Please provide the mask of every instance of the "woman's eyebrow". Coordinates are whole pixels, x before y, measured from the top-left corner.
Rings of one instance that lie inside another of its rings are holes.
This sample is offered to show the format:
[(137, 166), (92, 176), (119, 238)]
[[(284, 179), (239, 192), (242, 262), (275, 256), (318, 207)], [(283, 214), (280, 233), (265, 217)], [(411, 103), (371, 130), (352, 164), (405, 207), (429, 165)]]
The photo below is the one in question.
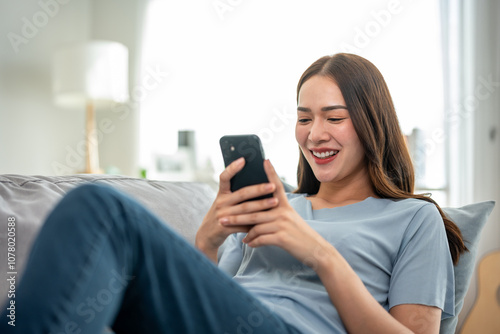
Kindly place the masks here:
[[(326, 111), (334, 110), (339, 109), (346, 109), (347, 111), (347, 107), (342, 105), (334, 105), (330, 106), (326, 106), (321, 108), (321, 111), (325, 112)], [(307, 112), (311, 112), (311, 109), (309, 108), (297, 106), (297, 111)]]

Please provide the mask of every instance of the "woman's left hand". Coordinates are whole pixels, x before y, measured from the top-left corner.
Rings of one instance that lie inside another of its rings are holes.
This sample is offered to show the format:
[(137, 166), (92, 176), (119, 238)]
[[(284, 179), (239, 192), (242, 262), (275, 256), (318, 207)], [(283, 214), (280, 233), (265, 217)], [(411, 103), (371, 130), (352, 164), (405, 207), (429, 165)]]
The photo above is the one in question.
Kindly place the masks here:
[(289, 203), (282, 183), (275, 171), (269, 160), (265, 160), (264, 166), (269, 182), (274, 184), (276, 189), (273, 195), (277, 203), (274, 207), (266, 211), (255, 212), (248, 214), (241, 214), (225, 217), (220, 221), (224, 225), (254, 225), (249, 231), (243, 242), (247, 243), (250, 247), (257, 247), (269, 245), (273, 245), (281, 248), (285, 250), (300, 261), (310, 266), (315, 270), (319, 260), (328, 253), (332, 246), (320, 235), (307, 224), (297, 212), (293, 209)]

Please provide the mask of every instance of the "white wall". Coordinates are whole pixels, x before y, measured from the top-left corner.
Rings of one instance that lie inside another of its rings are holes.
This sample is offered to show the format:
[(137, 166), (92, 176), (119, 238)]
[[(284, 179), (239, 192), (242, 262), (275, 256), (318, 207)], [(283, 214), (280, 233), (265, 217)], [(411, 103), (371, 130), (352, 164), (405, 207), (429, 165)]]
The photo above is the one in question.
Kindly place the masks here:
[(486, 98), (478, 100), (479, 104), (474, 116), (474, 151), (472, 156), (474, 160), (474, 201), (492, 200), (497, 200), (497, 206), (490, 217), (489, 223), (483, 232), (481, 246), (479, 250), (481, 255), (494, 250), (500, 250), (500, 43), (499, 39), (500, 35), (500, 2), (493, 0), (480, 1), (476, 15), (477, 24), (476, 39), (476, 59), (474, 87), (482, 86), (482, 92)]
[[(89, 35), (89, 0), (76, 1), (63, 5), (59, 5), (59, 9), (53, 8), (53, 17), (45, 15), (37, 0), (24, 0), (20, 1), (1, 1), (0, 6), (1, 37), (0, 45), (0, 173), (27, 173), (54, 174), (50, 166), (53, 161), (64, 161), (64, 148), (67, 143), (75, 142), (80, 138), (83, 121), (83, 113), (72, 113), (56, 108), (52, 105), (50, 67), (51, 55), (57, 46), (63, 43), (87, 39)], [(25, 39), (22, 44), (12, 43), (6, 37), (11, 32)], [(34, 22), (33, 18), (40, 21), (38, 31), (29, 28), (30, 24), (24, 21)], [(48, 18), (44, 25), (43, 17)]]
[(140, 61), (139, 57), (141, 45), (144, 10), (146, 1), (136, 0), (93, 0), (91, 14), (92, 21), (90, 38), (119, 41), (129, 48), (129, 86), (132, 93), (131, 101), (121, 108), (112, 108), (100, 111), (97, 115), (97, 123), (105, 118), (110, 119), (112, 123), (111, 130), (104, 134), (100, 146), (101, 167), (105, 168), (114, 167), (118, 168), (120, 174), (138, 176), (139, 172), (138, 160), (139, 140), (139, 107), (134, 98), (134, 87), (140, 86)]
[[(70, 174), (82, 171), (84, 167), (84, 155), (75, 152), (82, 151), (84, 140), (84, 110), (67, 110), (57, 107), (52, 103), (51, 82), (51, 56), (61, 44), (84, 41), (90, 39), (108, 39), (121, 42), (129, 48), (130, 58), (130, 87), (136, 85), (137, 74), (136, 70), (138, 43), (141, 32), (139, 19), (144, 1), (134, 0), (80, 0), (76, 1), (62, 0), (25, 0), (13, 1), (1, 0), (0, 6), (0, 89), (0, 173), (37, 174)], [(137, 176), (137, 111), (133, 104), (127, 104), (125, 108), (117, 109), (98, 110), (98, 123), (105, 118), (112, 120), (112, 131), (108, 131), (101, 139), (101, 167), (106, 168), (112, 166), (118, 168), (121, 174)], [(16, 41), (23, 41), (13, 43), (8, 40), (9, 33), (17, 34)]]
[[(474, 89), (480, 87), (481, 97), (476, 99), (478, 104), (471, 119), (473, 123), (474, 140), (472, 152), (462, 152), (473, 159), (473, 201), (496, 200), (496, 205), (482, 233), (478, 253), (478, 260), (491, 251), (500, 250), (500, 44), (499, 40), (500, 32), (500, 3), (495, 0), (478, 1), (474, 15), (475, 31), (473, 35), (474, 45), (473, 56), (475, 60), (475, 65), (473, 69), (473, 81), (470, 86)], [(463, 311), (459, 319), (459, 328), (463, 323), (466, 315), (473, 306), (477, 296), (477, 276), (474, 276), (464, 303)]]

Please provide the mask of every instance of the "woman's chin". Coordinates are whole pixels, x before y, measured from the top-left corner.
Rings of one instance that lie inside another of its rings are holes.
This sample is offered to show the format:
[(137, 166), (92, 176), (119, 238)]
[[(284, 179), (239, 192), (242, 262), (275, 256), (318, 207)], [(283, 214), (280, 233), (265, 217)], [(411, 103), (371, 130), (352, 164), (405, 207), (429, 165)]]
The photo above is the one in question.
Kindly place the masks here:
[(332, 182), (335, 180), (335, 177), (332, 175), (319, 174), (315, 174), (316, 179), (321, 183), (325, 183)]

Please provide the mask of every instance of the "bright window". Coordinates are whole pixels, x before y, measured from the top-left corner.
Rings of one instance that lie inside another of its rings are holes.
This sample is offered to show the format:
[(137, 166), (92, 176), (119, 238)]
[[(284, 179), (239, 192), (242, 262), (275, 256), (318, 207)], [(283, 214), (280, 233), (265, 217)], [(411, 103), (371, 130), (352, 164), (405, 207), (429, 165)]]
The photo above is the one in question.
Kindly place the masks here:
[(150, 177), (169, 178), (168, 173), (158, 173), (158, 157), (173, 157), (178, 149), (178, 130), (191, 130), (195, 133), (198, 168), (204, 168), (208, 162), (213, 164), (215, 179), (224, 167), (217, 140), (224, 134), (256, 133), (261, 136), (267, 156), (272, 161), (280, 175), (290, 184), (295, 185), (298, 150), (294, 137), (296, 85), (301, 74), (313, 61), (324, 55), (340, 52), (354, 52), (372, 61), (382, 72), (389, 86), (405, 134), (415, 133), (417, 146), (415, 150), (420, 156), (417, 165), (417, 185), (421, 188), (431, 189), (441, 203), (446, 200), (445, 164), (444, 155), (442, 62), (438, 5), (432, 0), (410, 1), (365, 0), (356, 2), (321, 0), (310, 2), (273, 1), (267, 2), (218, 0), (210, 1), (173, 1), (151, 0), (148, 8), (142, 58), (144, 73), (157, 69), (168, 73), (166, 79), (151, 89), (142, 100), (141, 115), (141, 163), (149, 172)]

